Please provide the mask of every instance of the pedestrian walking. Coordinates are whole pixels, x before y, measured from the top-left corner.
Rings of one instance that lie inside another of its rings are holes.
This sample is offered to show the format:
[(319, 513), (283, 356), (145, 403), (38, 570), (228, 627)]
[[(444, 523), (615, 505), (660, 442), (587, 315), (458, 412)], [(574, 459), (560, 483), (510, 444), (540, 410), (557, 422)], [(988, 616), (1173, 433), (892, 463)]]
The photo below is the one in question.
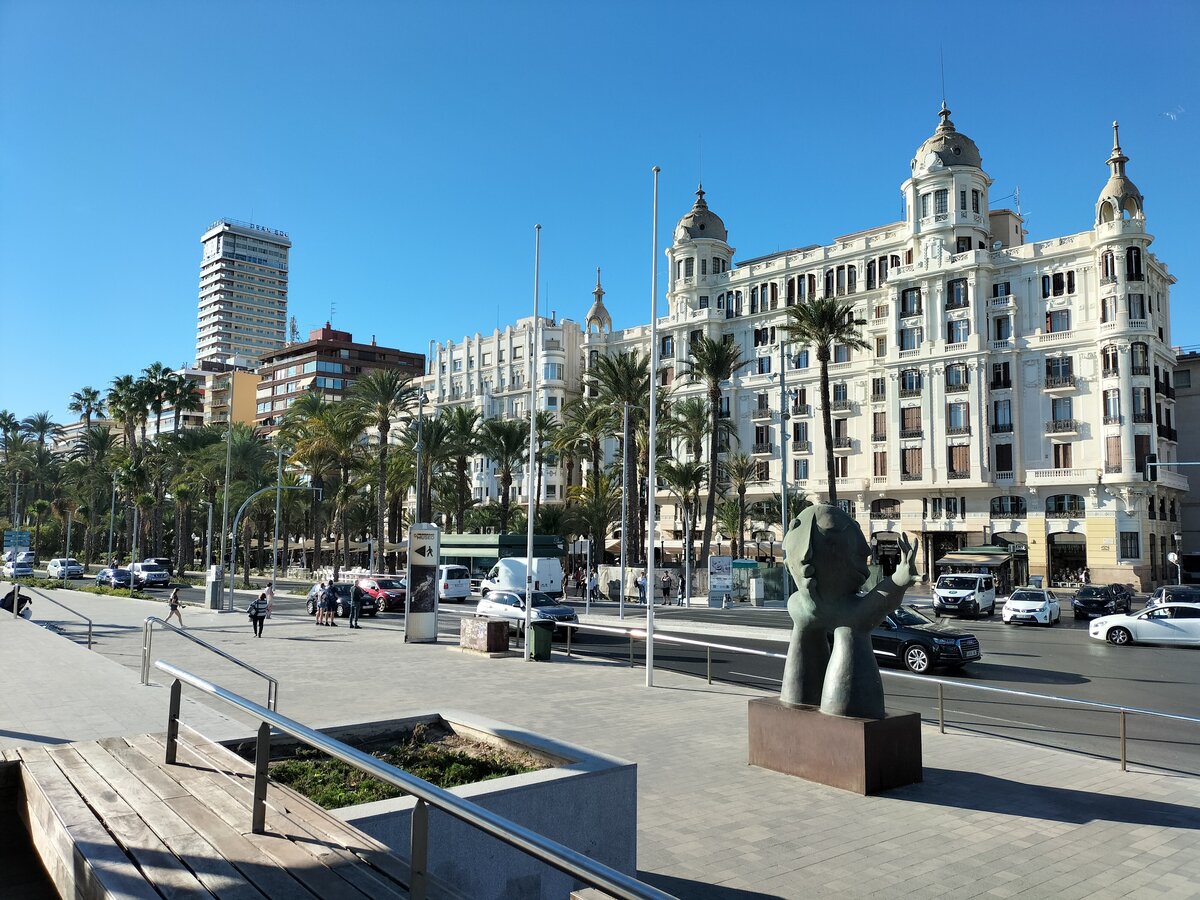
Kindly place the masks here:
[(275, 591), (273, 582), (268, 582), (265, 591), (267, 597), (268, 607), (267, 618), (270, 618), (272, 610)]
[(168, 599), (169, 613), (167, 619), (168, 623), (172, 617), (176, 618), (181, 628), (185, 627), (181, 617), (180, 609), (181, 605), (178, 588), (174, 588), (171, 592)]
[(587, 589), (588, 589), (590, 600), (598, 600), (598, 578), (595, 570), (593, 570), (588, 579)]
[(672, 583), (670, 573), (664, 572), (661, 578), (661, 586), (664, 605), (669, 605), (669, 600), (671, 585)]
[(646, 599), (647, 581), (645, 572), (640, 572), (636, 580), (636, 584), (638, 592), (638, 602), (642, 604), (646, 604)]
[(352, 587), (350, 596), (349, 623), (349, 628), (360, 629), (359, 620), (363, 599), (365, 593), (356, 580)]
[(328, 626), (337, 627), (336, 619), (337, 607), (337, 593), (332, 580), (327, 585), (324, 596), (325, 606), (325, 620), (324, 624)]
[(268, 608), (268, 602), (266, 592), (261, 592), (256, 599), (250, 603), (247, 609), (248, 616), (251, 620), (253, 632), (256, 637), (261, 638), (263, 630), (263, 624), (267, 616)]
[(584, 573), (582, 567), (577, 567), (574, 577), (575, 588), (577, 597), (582, 597), (584, 588)]
[(324, 611), (326, 584), (326, 581), (321, 581), (315, 594), (313, 599), (313, 603), (315, 616), (315, 624), (319, 626), (324, 625)]

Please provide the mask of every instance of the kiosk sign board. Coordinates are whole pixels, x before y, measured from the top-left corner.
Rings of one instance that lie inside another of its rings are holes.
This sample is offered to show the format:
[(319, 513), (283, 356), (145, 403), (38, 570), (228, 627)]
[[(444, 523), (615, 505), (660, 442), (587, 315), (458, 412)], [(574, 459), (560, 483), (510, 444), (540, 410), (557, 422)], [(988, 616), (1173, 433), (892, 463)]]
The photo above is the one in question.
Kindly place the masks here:
[(437, 642), (437, 632), (438, 592), (437, 588), (438, 566), (440, 558), (440, 527), (430, 524), (415, 524), (409, 528), (404, 641), (409, 642)]
[(723, 606), (725, 598), (731, 595), (733, 590), (733, 561), (731, 556), (708, 556), (708, 598), (710, 607), (719, 608)]

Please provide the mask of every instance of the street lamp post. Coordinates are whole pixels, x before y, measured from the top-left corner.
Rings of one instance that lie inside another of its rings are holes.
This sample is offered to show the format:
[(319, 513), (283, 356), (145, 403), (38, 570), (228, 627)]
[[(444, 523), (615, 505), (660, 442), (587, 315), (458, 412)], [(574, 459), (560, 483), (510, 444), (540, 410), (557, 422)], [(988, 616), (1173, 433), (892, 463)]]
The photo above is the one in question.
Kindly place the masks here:
[(113, 560), (113, 546), (115, 515), (115, 505), (117, 485), (117, 476), (114, 471), (113, 478), (112, 496), (110, 506), (110, 527), (108, 545), (108, 554), (105, 562), (106, 566)]
[(277, 446), (276, 452), (277, 456), (277, 476), (274, 533), (272, 549), (272, 570), (270, 586), (273, 592), (275, 587), (278, 561), (278, 550), (281, 514), (282, 472), (282, 459), (284, 451), (282, 446)]
[[(230, 413), (226, 437), (227, 450), (226, 457), (223, 504), (222, 527), (220, 537), (220, 565), (224, 566), (226, 557), (226, 540), (229, 524), (229, 494), (232, 446), (232, 433), (233, 421)], [(232, 603), (232, 578), (230, 602)], [(236, 547), (232, 547), (233, 553), (236, 554)], [(235, 567), (231, 565), (231, 570)]]
[(426, 392), (422, 388), (418, 395), (418, 409), (417, 434), (415, 447), (416, 463), (415, 484), (416, 500), (414, 514), (414, 521), (418, 523), (423, 522), (421, 504), (423, 454), (424, 450), (423, 437), (423, 408), (427, 398)]
[(530, 423), (528, 457), (526, 468), (527, 530), (524, 625), (524, 658), (527, 662), (532, 658), (529, 637), (531, 632), (534, 579), (533, 549), (535, 524), (534, 520), (536, 479), (535, 472), (537, 449), (537, 429), (536, 410), (538, 375), (537, 362), (539, 348), (539, 322), (540, 236), (541, 224), (536, 224), (535, 231), (534, 303), (530, 355), (530, 378), (529, 413)]
[(652, 276), (650, 314), (650, 377), (648, 439), (649, 445), (647, 475), (647, 549), (646, 586), (648, 592), (646, 610), (646, 687), (654, 687), (654, 611), (653, 595), (655, 580), (655, 562), (653, 554), (653, 541), (656, 528), (657, 456), (657, 390), (659, 351), (657, 334), (658, 226), (658, 184), (660, 168), (653, 166), (652, 234)]
[(1182, 586), (1182, 558), (1180, 554), (1182, 538), (1182, 534), (1177, 532), (1172, 535), (1175, 549), (1175, 563), (1177, 570), (1177, 584)]

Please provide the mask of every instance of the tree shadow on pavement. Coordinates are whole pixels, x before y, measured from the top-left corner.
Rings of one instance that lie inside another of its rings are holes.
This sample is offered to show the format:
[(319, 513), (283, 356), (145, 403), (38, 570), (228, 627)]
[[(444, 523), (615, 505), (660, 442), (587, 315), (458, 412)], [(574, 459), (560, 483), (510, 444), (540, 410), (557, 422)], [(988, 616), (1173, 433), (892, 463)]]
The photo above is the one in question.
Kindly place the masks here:
[(784, 900), (780, 895), (770, 894), (749, 890), (733, 888), (725, 885), (715, 885), (658, 873), (639, 871), (637, 877), (648, 884), (684, 900)]
[(1037, 818), (1079, 825), (1099, 820), (1137, 825), (1165, 826), (1200, 830), (1200, 818), (1194, 805), (1174, 803), (1049, 786), (1029, 784), (979, 773), (924, 767), (924, 783), (888, 792), (889, 798), (916, 801), (947, 807), (1000, 813), (1023, 818)]

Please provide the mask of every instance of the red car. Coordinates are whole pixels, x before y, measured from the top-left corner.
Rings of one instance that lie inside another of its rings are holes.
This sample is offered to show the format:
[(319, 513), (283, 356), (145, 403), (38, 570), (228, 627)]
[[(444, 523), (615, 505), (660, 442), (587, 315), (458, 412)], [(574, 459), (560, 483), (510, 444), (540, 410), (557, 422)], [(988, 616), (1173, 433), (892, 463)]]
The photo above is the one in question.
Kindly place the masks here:
[(394, 576), (380, 575), (358, 578), (358, 586), (376, 601), (377, 611), (382, 612), (392, 610), (404, 610), (406, 598), (406, 585), (404, 579)]

